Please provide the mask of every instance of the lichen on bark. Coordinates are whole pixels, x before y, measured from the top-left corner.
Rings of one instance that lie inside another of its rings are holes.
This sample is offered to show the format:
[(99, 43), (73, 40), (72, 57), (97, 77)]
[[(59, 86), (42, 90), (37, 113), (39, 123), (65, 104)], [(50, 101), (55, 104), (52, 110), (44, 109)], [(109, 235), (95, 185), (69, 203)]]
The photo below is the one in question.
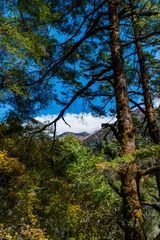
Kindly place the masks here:
[(108, 10), (110, 26), (110, 37), (111, 49), (112, 65), (114, 76), (114, 88), (116, 99), (116, 105), (118, 124), (118, 131), (120, 140), (120, 144), (121, 148), (120, 151), (120, 155), (123, 159), (124, 156), (130, 158), (130, 161), (123, 164), (120, 171), (121, 181), (121, 187), (122, 205), (124, 221), (125, 240), (136, 240), (145, 239), (142, 229), (143, 220), (142, 217), (142, 212), (139, 199), (138, 193), (137, 180), (136, 181), (137, 173), (137, 166), (134, 160), (135, 152), (135, 128), (133, 124), (131, 111), (130, 109), (128, 97), (127, 90), (126, 78), (124, 70), (124, 62), (123, 58), (120, 38), (119, 27), (119, 22), (117, 10), (117, 5), (120, 1), (110, 0), (108, 2)]

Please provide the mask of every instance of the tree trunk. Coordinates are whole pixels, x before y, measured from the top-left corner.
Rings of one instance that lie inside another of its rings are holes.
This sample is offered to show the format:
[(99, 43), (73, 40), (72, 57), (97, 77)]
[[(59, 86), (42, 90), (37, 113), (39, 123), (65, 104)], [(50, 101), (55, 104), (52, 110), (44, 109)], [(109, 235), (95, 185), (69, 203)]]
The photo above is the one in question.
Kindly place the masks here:
[(123, 210), (124, 219), (125, 223), (124, 222), (125, 228), (125, 240), (129, 240), (127, 239), (133, 240), (137, 239), (138, 240), (146, 239), (146, 237), (143, 231), (143, 220), (141, 206), (139, 200), (138, 192), (137, 187), (137, 182), (136, 178), (137, 174), (137, 167), (136, 163), (132, 162), (132, 163), (126, 165), (121, 173), (122, 187), (122, 200), (123, 206), (122, 210)]
[[(138, 28), (136, 26), (137, 21), (138, 23), (138, 19), (137, 15), (136, 10), (134, 7), (134, 0), (130, 0), (131, 13), (133, 30), (134, 31), (134, 35), (136, 42), (136, 47), (140, 69), (141, 81), (143, 92), (144, 100), (146, 111), (146, 115), (149, 132), (150, 136), (152, 140), (155, 144), (159, 144), (160, 142), (160, 133), (159, 128), (157, 122), (156, 114), (153, 106), (153, 102), (151, 96), (151, 90), (149, 81), (149, 77), (146, 64), (145, 62), (143, 50), (142, 43), (140, 39), (140, 36)], [(160, 173), (156, 173), (155, 175), (156, 177), (157, 185), (159, 193), (159, 199), (160, 197)], [(157, 160), (157, 164), (160, 164), (159, 159)]]
[(144, 239), (143, 234), (141, 230), (141, 224), (143, 223), (142, 216), (138, 194), (136, 178), (137, 172), (137, 165), (133, 161), (135, 153), (135, 129), (132, 120), (132, 116), (129, 105), (127, 90), (125, 73), (124, 72), (124, 61), (122, 55), (120, 38), (119, 29), (119, 21), (117, 11), (118, 1), (114, 0), (108, 0), (108, 10), (110, 25), (110, 42), (111, 46), (112, 66), (114, 74), (114, 87), (116, 99), (117, 116), (118, 120), (118, 126), (119, 136), (121, 148), (120, 156), (130, 159), (121, 166), (121, 173), (122, 185), (121, 189), (123, 209), (123, 213), (125, 224), (125, 240), (133, 240)]
[(117, 6), (116, 5), (117, 1), (113, 0), (112, 1), (108, 1), (108, 6), (110, 25), (110, 42), (111, 46), (112, 62), (112, 68), (114, 72), (114, 87), (116, 99), (117, 116), (118, 120), (118, 128), (119, 136), (121, 147), (121, 152), (122, 156), (125, 155), (134, 155), (135, 153), (135, 129), (132, 122), (132, 117), (129, 105), (128, 96), (126, 86), (126, 79), (124, 71), (124, 61), (122, 55), (122, 51), (120, 42), (119, 31), (119, 24), (118, 15), (116, 11)]
[(148, 125), (150, 135), (154, 143), (158, 144), (160, 143), (159, 128), (157, 123), (156, 114), (154, 109), (152, 100), (151, 96), (151, 92), (149, 80), (149, 77), (145, 61), (144, 56), (142, 45), (138, 28), (136, 26), (137, 21), (138, 23), (138, 19), (137, 15), (136, 10), (133, 5), (134, 4), (134, 0), (130, 0), (130, 4), (132, 17), (132, 24), (134, 32), (134, 36), (136, 41), (136, 47), (140, 69), (141, 80), (144, 98), (144, 101), (146, 109), (146, 114)]

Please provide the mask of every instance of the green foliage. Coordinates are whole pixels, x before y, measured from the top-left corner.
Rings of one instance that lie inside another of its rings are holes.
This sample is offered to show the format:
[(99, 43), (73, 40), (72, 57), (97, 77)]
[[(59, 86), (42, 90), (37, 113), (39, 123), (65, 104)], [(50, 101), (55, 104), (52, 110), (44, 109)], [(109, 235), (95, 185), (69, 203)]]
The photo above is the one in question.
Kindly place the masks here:
[[(1, 215), (0, 219), (1, 225), (1, 231), (3, 235), (15, 239), (20, 236), (23, 239), (48, 239), (53, 238), (59, 240), (65, 236), (69, 239), (100, 239), (108, 232), (109, 239), (114, 239), (118, 226), (116, 223), (116, 214), (120, 209), (119, 198), (107, 183), (102, 171), (96, 166), (104, 160), (103, 155), (99, 156), (94, 156), (92, 152), (81, 144), (77, 139), (72, 136), (67, 136), (61, 139), (57, 139), (54, 144), (53, 150), (51, 152), (52, 141), (50, 138), (41, 134), (35, 138), (29, 137), (23, 137), (20, 132), (17, 136), (16, 133), (6, 131), (6, 126), (2, 125), (3, 132), (7, 137), (1, 141), (1, 146), (9, 152), (3, 151), (0, 155), (1, 159), (0, 170), (2, 174), (2, 179), (0, 187), (1, 191)], [(114, 222), (114, 229), (110, 221)]]
[[(0, 160), (1, 183), (0, 187), (1, 195), (1, 215), (0, 219), (1, 225), (1, 236), (15, 239), (48, 239), (53, 238), (58, 240), (66, 236), (66, 239), (118, 239), (123, 239), (123, 233), (118, 224), (123, 224), (123, 219), (121, 211), (121, 204), (120, 197), (107, 182), (118, 180), (114, 183), (120, 190), (120, 185), (119, 178), (116, 172), (123, 165), (121, 161), (116, 158), (113, 162), (106, 162), (103, 153), (94, 155), (91, 150), (81, 145), (78, 139), (70, 135), (56, 140), (52, 150), (52, 140), (46, 135), (40, 134), (33, 137), (24, 137), (22, 130), (17, 133), (13, 131), (7, 131), (7, 126), (1, 123), (1, 133), (5, 136), (1, 140), (1, 148), (6, 149), (0, 152)], [(142, 179), (140, 183), (142, 201), (151, 201), (155, 192), (155, 180), (147, 178), (147, 181)], [(142, 158), (142, 169), (144, 165), (143, 160), (146, 156), (152, 161), (150, 156), (154, 157), (160, 149), (156, 146), (149, 150), (142, 150), (137, 153), (137, 158)], [(149, 211), (147, 207), (144, 207), (144, 216), (146, 220), (146, 229), (150, 221), (147, 217), (148, 211), (154, 222), (157, 213)], [(150, 232), (153, 227), (150, 226)], [(125, 158), (124, 164), (127, 162)], [(151, 151), (150, 155), (147, 152)]]
[[(1, 61), (0, 68), (1, 66), (0, 83), (0, 96), (1, 94), (0, 103), (2, 107), (4, 104), (8, 104), (13, 107), (13, 111), (21, 116), (21, 118), (27, 119), (35, 114), (36, 112), (45, 107), (53, 100), (52, 84), (46, 80), (36, 84), (37, 79), (42, 78), (42, 71), (45, 71), (47, 65), (51, 59), (51, 50), (55, 41), (53, 37), (49, 35), (48, 21), (51, 21), (51, 13), (49, 5), (43, 1), (30, 1), (29, 4), (24, 1), (18, 1), (12, 2), (2, 1), (1, 5), (2, 11), (0, 18), (0, 35), (1, 41), (0, 45), (1, 49)], [(37, 7), (32, 7), (35, 3)]]
[(151, 145), (147, 146), (146, 148), (144, 148), (137, 150), (136, 155), (137, 160), (147, 160), (145, 161), (149, 160), (153, 162), (154, 161), (159, 157), (160, 153), (160, 146), (158, 145)]

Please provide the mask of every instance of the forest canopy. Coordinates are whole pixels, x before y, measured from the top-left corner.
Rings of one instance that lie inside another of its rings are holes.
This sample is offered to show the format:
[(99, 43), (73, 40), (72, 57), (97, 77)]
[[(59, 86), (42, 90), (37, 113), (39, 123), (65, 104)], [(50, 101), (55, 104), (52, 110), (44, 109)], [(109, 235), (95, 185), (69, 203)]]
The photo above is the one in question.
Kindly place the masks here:
[[(159, 76), (160, 70), (160, 47), (159, 43), (160, 5), (159, 1), (113, 0), (93, 0), (85, 1), (65, 0), (61, 1), (39, 0), (3, 0), (0, 4), (1, 9), (0, 22), (0, 49), (1, 53), (0, 74), (0, 100), (1, 106), (8, 104), (11, 108), (4, 121), (0, 122), (0, 195), (1, 201), (0, 233), (3, 239), (54, 239), (61, 240), (106, 239), (145, 240), (160, 239), (159, 221), (160, 203), (160, 129), (159, 121), (160, 115), (159, 108), (154, 108), (154, 101), (159, 101), (160, 85)], [(82, 112), (88, 109), (97, 116), (105, 116), (112, 115), (116, 117), (116, 122), (112, 124), (106, 123), (102, 125), (103, 138), (100, 136), (99, 144), (95, 144), (92, 148), (84, 146), (78, 139), (70, 135), (60, 138), (56, 138), (56, 125), (61, 118), (67, 125), (63, 114), (75, 103), (82, 99)], [(56, 118), (48, 124), (41, 124), (34, 119), (41, 109), (48, 107), (52, 102), (61, 105), (61, 110)], [(53, 127), (51, 133), (49, 126)]]

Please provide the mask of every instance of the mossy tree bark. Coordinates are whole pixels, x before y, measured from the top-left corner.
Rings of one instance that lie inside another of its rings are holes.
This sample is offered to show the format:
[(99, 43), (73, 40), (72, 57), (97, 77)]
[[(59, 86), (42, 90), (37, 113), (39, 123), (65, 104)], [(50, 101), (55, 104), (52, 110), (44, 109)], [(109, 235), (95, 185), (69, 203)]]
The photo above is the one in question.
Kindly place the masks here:
[[(134, 0), (130, 0), (131, 15), (133, 31), (134, 33), (136, 47), (140, 69), (141, 82), (143, 91), (144, 100), (146, 111), (146, 115), (149, 132), (150, 136), (152, 140), (155, 144), (159, 144), (160, 142), (160, 131), (158, 126), (157, 121), (155, 110), (153, 106), (153, 103), (151, 95), (150, 80), (147, 67), (145, 61), (143, 49), (141, 40), (140, 39), (140, 35), (139, 30), (136, 25), (138, 21), (138, 16), (136, 12), (136, 8), (134, 6)], [(159, 199), (160, 197), (160, 172), (155, 174), (159, 193)], [(157, 160), (157, 164), (160, 164), (160, 160), (158, 158)]]
[(140, 39), (140, 35), (139, 30), (136, 25), (138, 21), (138, 18), (135, 7), (134, 6), (134, 0), (130, 0), (131, 13), (132, 19), (132, 23), (134, 34), (135, 39), (136, 47), (140, 69), (141, 80), (143, 92), (145, 106), (146, 108), (146, 114), (148, 125), (150, 135), (154, 143), (158, 144), (160, 143), (160, 139), (159, 130), (157, 122), (156, 115), (153, 105), (153, 102), (151, 96), (151, 90), (149, 80), (150, 80), (149, 77), (146, 64), (145, 61), (143, 49), (141, 40)]
[(121, 151), (120, 153), (122, 158), (125, 157), (131, 160), (124, 162), (123, 166), (121, 166), (121, 171), (120, 171), (122, 183), (121, 191), (123, 208), (123, 213), (125, 224), (125, 239), (128, 240), (128, 239), (133, 240), (144, 239), (143, 231), (141, 231), (141, 227), (143, 223), (142, 217), (142, 213), (138, 195), (136, 176), (137, 174), (137, 166), (134, 161), (135, 149), (135, 129), (132, 120), (132, 116), (131, 111), (129, 105), (126, 82), (126, 77), (124, 71), (124, 63), (121, 46), (119, 28), (119, 22), (117, 10), (118, 5), (120, 1), (112, 0), (108, 0), (108, 10), (110, 26), (110, 38), (112, 61), (112, 66), (114, 73), (114, 87), (116, 99), (116, 103), (118, 123), (119, 139), (120, 139)]

